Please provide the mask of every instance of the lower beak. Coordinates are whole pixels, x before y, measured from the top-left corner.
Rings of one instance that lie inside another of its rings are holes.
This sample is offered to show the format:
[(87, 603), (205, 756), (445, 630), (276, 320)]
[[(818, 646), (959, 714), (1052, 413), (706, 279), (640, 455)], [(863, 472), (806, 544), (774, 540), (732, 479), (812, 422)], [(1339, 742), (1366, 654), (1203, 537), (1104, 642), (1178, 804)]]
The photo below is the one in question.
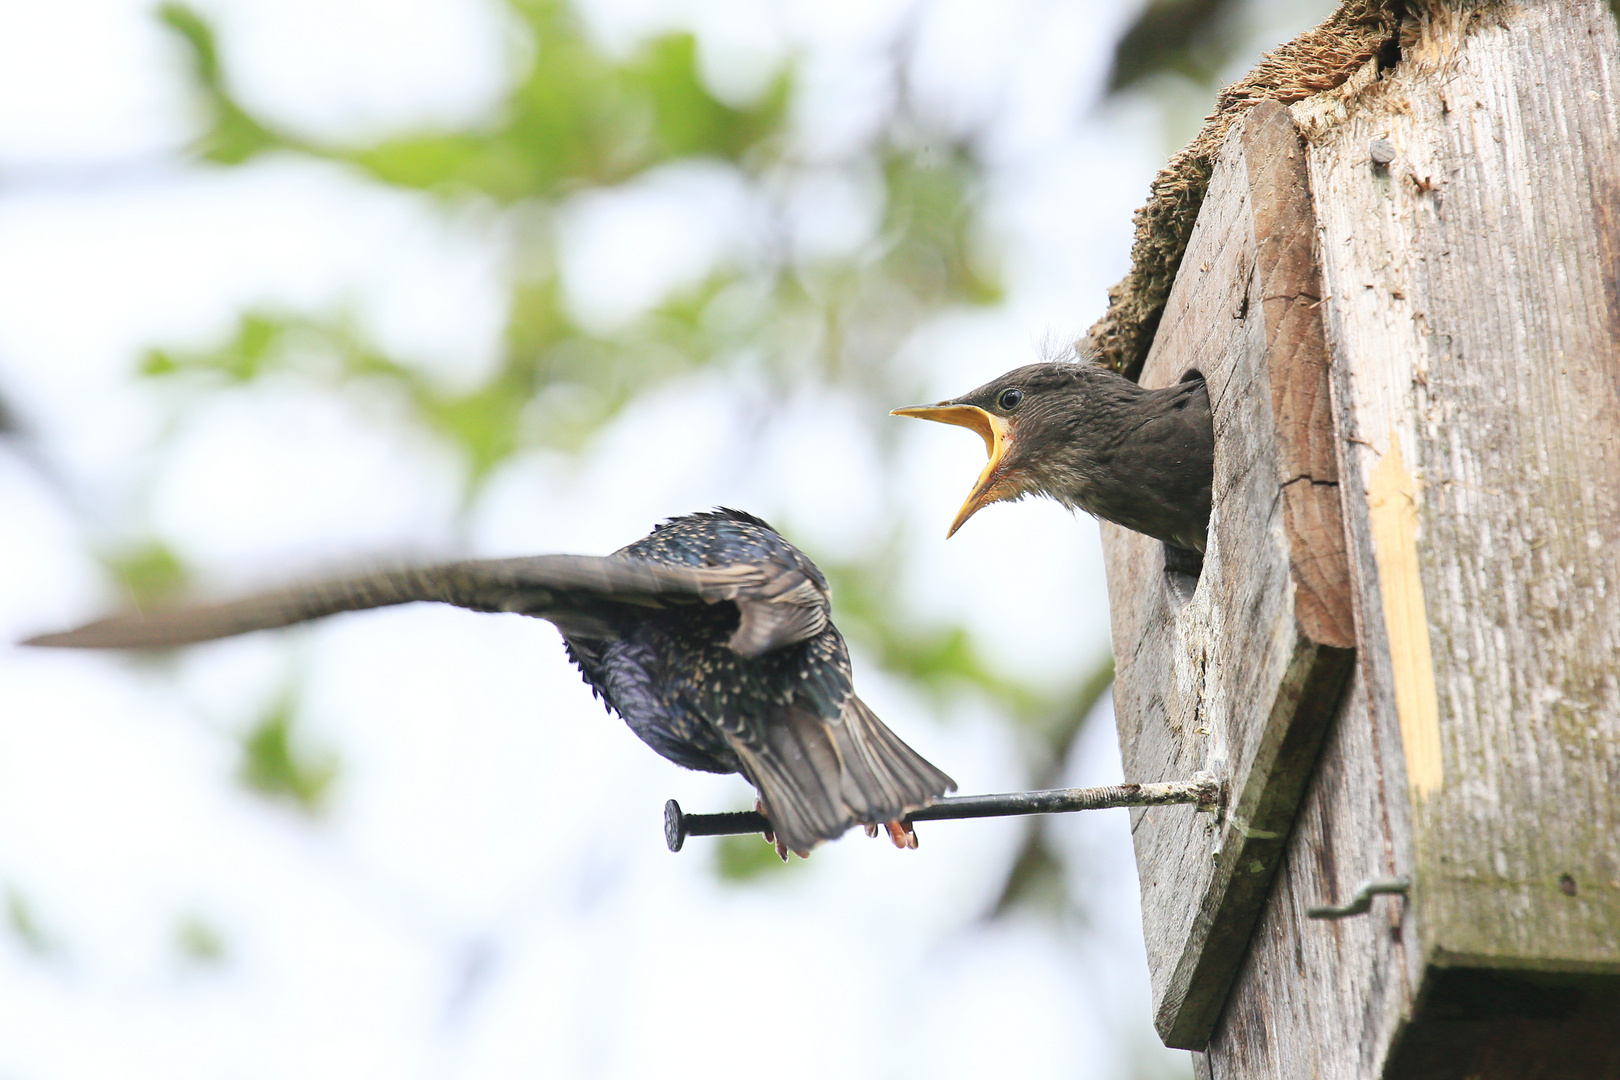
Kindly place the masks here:
[(1013, 438), (1008, 421), (976, 406), (942, 403), (935, 405), (910, 407), (892, 410), (891, 415), (912, 417), (965, 427), (978, 432), (984, 440), (988, 455), (988, 462), (949, 529), (948, 539), (979, 509), (997, 498), (992, 492), (998, 478), (997, 471)]

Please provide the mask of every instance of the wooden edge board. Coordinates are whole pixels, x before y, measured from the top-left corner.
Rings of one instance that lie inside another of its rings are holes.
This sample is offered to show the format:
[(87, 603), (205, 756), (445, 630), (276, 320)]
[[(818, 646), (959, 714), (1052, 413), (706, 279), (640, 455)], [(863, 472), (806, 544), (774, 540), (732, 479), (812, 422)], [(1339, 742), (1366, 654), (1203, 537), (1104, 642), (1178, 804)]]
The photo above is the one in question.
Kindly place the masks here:
[(1105, 528), (1119, 678), (1120, 737), (1128, 776), (1159, 780), (1159, 772), (1222, 769), (1234, 796), (1227, 817), (1206, 840), (1186, 816), (1133, 817), (1158, 1032), (1168, 1045), (1194, 1050), (1207, 1046), (1283, 851), (1304, 786), (1353, 664), (1354, 621), (1340, 506), (1333, 421), (1304, 148), (1286, 108), (1264, 102), (1229, 136), (1142, 381), (1166, 386), (1191, 368), (1205, 373), (1216, 415), (1216, 506), (1204, 575), (1190, 603), (1171, 596), (1162, 572), (1162, 552), (1153, 540)]
[(1212, 886), (1201, 899), (1196, 927), (1203, 939), (1183, 954), (1172, 986), (1187, 988), (1179, 999), (1165, 998), (1155, 1011), (1155, 1025), (1166, 1045), (1197, 1050), (1207, 1046), (1287, 845), (1298, 805), (1340, 698), (1354, 667), (1355, 650), (1317, 644), (1302, 635), (1268, 720), (1261, 747), (1242, 792), (1234, 792)]

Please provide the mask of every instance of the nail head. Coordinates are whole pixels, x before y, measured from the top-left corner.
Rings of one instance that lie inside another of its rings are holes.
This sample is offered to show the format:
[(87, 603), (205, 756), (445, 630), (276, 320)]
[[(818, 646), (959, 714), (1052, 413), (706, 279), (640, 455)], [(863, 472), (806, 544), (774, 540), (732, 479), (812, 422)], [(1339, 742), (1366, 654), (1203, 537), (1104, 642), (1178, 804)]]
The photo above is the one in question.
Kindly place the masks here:
[(670, 852), (677, 852), (681, 850), (687, 835), (685, 817), (676, 799), (671, 799), (666, 802), (664, 810), (664, 824), (666, 843)]

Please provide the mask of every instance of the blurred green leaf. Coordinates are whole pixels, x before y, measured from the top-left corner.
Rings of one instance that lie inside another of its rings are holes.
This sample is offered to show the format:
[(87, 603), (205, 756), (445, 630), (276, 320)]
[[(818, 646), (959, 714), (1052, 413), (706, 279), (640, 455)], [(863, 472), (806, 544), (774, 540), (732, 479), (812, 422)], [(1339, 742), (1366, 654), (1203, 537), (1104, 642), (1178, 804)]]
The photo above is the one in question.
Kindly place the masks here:
[(697, 68), (695, 39), (686, 32), (655, 37), (623, 64), (596, 53), (568, 5), (547, 0), (519, 0), (512, 5), (528, 34), (533, 60), (492, 124), (482, 130), (423, 132), (387, 139), (368, 146), (324, 149), (320, 152), (354, 163), (385, 183), (423, 189), (474, 191), (502, 202), (554, 195), (584, 184), (614, 184), (657, 164), (683, 157), (703, 156), (738, 161), (780, 133), (792, 84), (788, 73), (779, 73), (756, 104), (740, 109), (721, 102), (703, 85)]
[(57, 952), (59, 948), (56, 942), (46, 933), (26, 896), (13, 885), (6, 888), (6, 905), (7, 925), (14, 936), (30, 953), (41, 958)]
[(293, 708), (289, 699), (278, 703), (243, 739), (238, 777), (247, 788), (270, 799), (288, 802), (307, 816), (317, 816), (323, 811), (332, 786), (340, 771), (338, 760), (334, 754), (311, 752), (301, 747), (295, 737)]
[(422, 133), (386, 140), (372, 146), (350, 151), (346, 157), (386, 184), (409, 188), (430, 189), (455, 185), (495, 195), (508, 200), (518, 198), (534, 186), (528, 165), (511, 148), (489, 137), (463, 133)]
[(192, 148), (201, 159), (227, 165), (240, 164), (270, 149), (289, 144), (288, 140), (270, 130), (241, 107), (227, 89), (213, 29), (195, 9), (181, 3), (166, 3), (157, 8), (160, 22), (173, 31), (189, 51), (193, 78), (206, 111), (207, 127)]
[(786, 73), (778, 73), (759, 102), (747, 109), (736, 109), (717, 100), (703, 85), (698, 73), (695, 37), (688, 33), (675, 33), (651, 41), (625, 71), (626, 82), (640, 91), (652, 105), (654, 146), (659, 157), (713, 156), (735, 161), (777, 132), (783, 122), (792, 82)]
[(104, 556), (102, 561), (108, 572), (125, 586), (130, 598), (138, 607), (167, 600), (183, 592), (189, 580), (189, 572), (177, 554), (160, 540), (151, 540), (138, 546)]
[(895, 278), (909, 283), (917, 294), (935, 302), (952, 301), (986, 305), (998, 302), (1003, 295), (998, 283), (975, 261), (973, 247), (979, 164), (964, 144), (946, 142), (917, 151), (890, 153), (884, 167), (889, 195), (883, 231), (890, 241), (887, 263)]
[(715, 870), (721, 880), (732, 883), (749, 883), (789, 872), (803, 865), (804, 861), (792, 855), (786, 863), (780, 859), (773, 844), (764, 840), (760, 834), (721, 836), (713, 841)]
[(201, 966), (217, 966), (226, 960), (226, 951), (223, 937), (213, 925), (198, 915), (189, 915), (179, 920), (175, 928), (174, 943), (177, 952), (186, 960)]
[(240, 315), (233, 335), (216, 347), (198, 351), (177, 351), (154, 348), (145, 351), (138, 368), (139, 375), (151, 378), (162, 378), (188, 374), (206, 374), (219, 376), (228, 382), (239, 383), (251, 382), (275, 365), (276, 351), (301, 321), (261, 311), (248, 311)]

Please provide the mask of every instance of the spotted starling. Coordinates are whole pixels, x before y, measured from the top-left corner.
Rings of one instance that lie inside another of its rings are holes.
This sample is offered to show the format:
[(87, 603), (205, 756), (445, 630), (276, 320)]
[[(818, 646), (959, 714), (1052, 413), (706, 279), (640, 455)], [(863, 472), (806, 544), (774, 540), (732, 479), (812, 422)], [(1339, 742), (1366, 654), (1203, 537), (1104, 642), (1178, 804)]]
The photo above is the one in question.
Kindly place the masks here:
[(294, 586), (233, 601), (114, 616), (69, 631), (33, 637), (27, 645), (86, 648), (165, 648), (293, 624), (341, 612), (433, 600), (479, 611), (519, 613), (552, 621), (592, 691), (656, 752), (683, 767), (718, 773), (740, 773), (754, 785), (783, 857), (839, 836), (853, 824), (885, 825), (898, 846), (915, 846), (915, 835), (902, 819), (955, 787), (954, 782), (895, 736), (854, 693), (845, 641), (829, 618), (828, 582), (810, 560), (761, 519), (723, 508), (670, 519), (644, 538), (607, 557), (559, 555), (464, 561), (394, 569)]
[(1095, 364), (1079, 360), (1043, 362), (1018, 368), (961, 397), (936, 404), (895, 409), (892, 414), (960, 425), (981, 434), (990, 458), (950, 528), (949, 536), (988, 503), (1041, 495), (1156, 538), (1201, 562), (1211, 510), (1213, 470), (1213, 424), (1207, 388), (1202, 378), (1193, 374), (1175, 386), (1152, 391)]

